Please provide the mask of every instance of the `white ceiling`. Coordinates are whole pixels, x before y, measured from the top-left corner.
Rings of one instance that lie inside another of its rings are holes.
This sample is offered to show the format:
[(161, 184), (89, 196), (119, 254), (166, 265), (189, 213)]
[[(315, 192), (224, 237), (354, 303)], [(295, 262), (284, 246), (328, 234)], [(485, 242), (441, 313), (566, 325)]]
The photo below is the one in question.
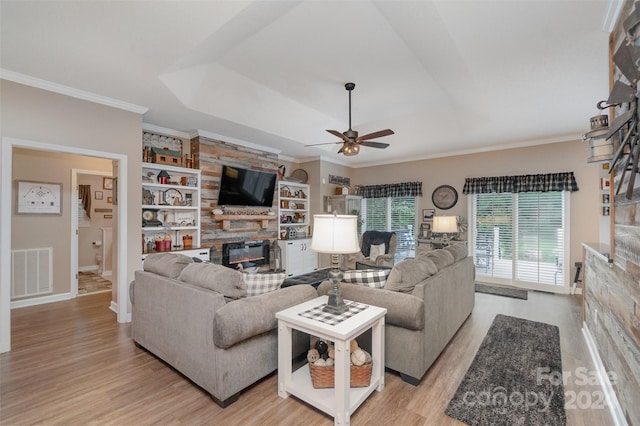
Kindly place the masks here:
[[(395, 1), (99, 1), (1, 1), (1, 68), (6, 72), (17, 73), (149, 108), (143, 122), (186, 132), (196, 129), (281, 150), (284, 155), (301, 160), (319, 156), (356, 167), (540, 143), (575, 140), (588, 129), (589, 117), (597, 114), (596, 102), (608, 98), (608, 34), (602, 29), (609, 0)], [(357, 84), (352, 96), (352, 127), (363, 134), (391, 127), (397, 134), (377, 140), (391, 145), (386, 149), (363, 148), (358, 156), (350, 157), (335, 154), (341, 145), (303, 147), (307, 144), (338, 141), (324, 129), (348, 129), (348, 95), (343, 85), (351, 80)]]

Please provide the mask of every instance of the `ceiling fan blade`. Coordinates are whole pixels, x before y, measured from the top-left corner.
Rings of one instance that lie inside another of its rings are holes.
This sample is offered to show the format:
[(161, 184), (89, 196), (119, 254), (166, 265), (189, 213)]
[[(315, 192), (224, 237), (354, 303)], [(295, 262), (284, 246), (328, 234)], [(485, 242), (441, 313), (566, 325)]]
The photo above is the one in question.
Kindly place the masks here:
[(338, 137), (344, 141), (346, 142), (350, 142), (349, 141), (348, 137), (338, 131), (334, 130), (325, 130), (328, 132), (333, 135)]
[(318, 146), (325, 145), (338, 144), (342, 144), (345, 142), (341, 141), (337, 141), (339, 142), (333, 142), (323, 143), (313, 144), (303, 145), (306, 147)]
[(383, 149), (388, 147), (390, 145), (387, 143), (383, 143), (371, 141), (364, 141), (360, 143), (360, 145), (370, 147)]
[(392, 135), (395, 133), (390, 129), (387, 129), (375, 132), (358, 137), (358, 141), (360, 141), (379, 138), (385, 136)]
[(344, 148), (344, 143), (343, 145), (339, 150), (337, 153), (339, 154), (343, 152)]

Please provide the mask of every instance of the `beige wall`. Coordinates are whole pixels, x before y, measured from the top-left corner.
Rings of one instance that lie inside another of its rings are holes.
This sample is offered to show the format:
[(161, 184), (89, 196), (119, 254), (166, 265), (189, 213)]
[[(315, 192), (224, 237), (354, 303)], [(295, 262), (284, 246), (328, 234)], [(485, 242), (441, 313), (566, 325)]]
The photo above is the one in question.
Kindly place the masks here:
[[(49, 247), (53, 247), (53, 294), (69, 293), (70, 289), (71, 207), (73, 200), (73, 193), (71, 185), (71, 169), (78, 168), (108, 172), (111, 173), (111, 161), (94, 158), (16, 148), (14, 152), (12, 162), (13, 180), (24, 180), (62, 184), (62, 215), (31, 215), (15, 214), (15, 205), (12, 209), (12, 249), (27, 249)], [(92, 252), (90, 248), (85, 247), (83, 252)], [(83, 249), (79, 246), (79, 256)]]
[(582, 260), (581, 242), (599, 241), (598, 227), (600, 210), (599, 189), (599, 165), (586, 163), (587, 155), (585, 143), (581, 141), (573, 141), (481, 153), (363, 168), (354, 169), (352, 175), (352, 184), (365, 185), (414, 181), (423, 181), (423, 196), (419, 204), (419, 215), (425, 208), (434, 208), (431, 199), (432, 191), (440, 185), (447, 184), (453, 186), (459, 194), (459, 202), (451, 210), (436, 210), (436, 215), (458, 215), (467, 217), (467, 198), (462, 192), (465, 178), (472, 177), (531, 174), (573, 171), (580, 190), (571, 194), (570, 211), (570, 265), (573, 269), (574, 262)]
[[(140, 268), (141, 264), (139, 254), (140, 250), (141, 160), (141, 143), (142, 115), (22, 85), (4, 80), (0, 80), (0, 88), (2, 95), (2, 106), (0, 116), (2, 124), (1, 137), (6, 137), (104, 152), (127, 156), (129, 198), (120, 202), (126, 202), (127, 218), (128, 224), (126, 245), (129, 256), (126, 275), (128, 283), (133, 279), (135, 270)], [(65, 236), (52, 242), (56, 253), (68, 252), (70, 235), (66, 229)], [(19, 241), (14, 237), (11, 245), (31, 246), (36, 242), (27, 240)], [(117, 279), (118, 265), (114, 265), (114, 293), (117, 288)], [(69, 262), (62, 262), (60, 268), (68, 269)], [(117, 237), (117, 223), (114, 223), (114, 241)], [(47, 227), (50, 233), (55, 227)], [(68, 182), (68, 175), (63, 180)], [(122, 300), (127, 300), (126, 294)]]

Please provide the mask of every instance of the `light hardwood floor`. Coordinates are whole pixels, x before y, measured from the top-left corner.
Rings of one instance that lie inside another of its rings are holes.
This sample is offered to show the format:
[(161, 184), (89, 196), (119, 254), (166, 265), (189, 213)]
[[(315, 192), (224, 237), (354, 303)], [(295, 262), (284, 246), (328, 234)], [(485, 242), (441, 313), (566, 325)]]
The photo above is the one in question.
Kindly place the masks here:
[[(1, 356), (0, 399), (0, 424), (5, 425), (55, 424), (66, 425), (266, 425), (331, 425), (334, 419), (295, 398), (282, 399), (277, 396), (277, 374), (270, 375), (243, 392), (238, 401), (224, 410), (218, 407), (205, 392), (149, 353), (135, 347), (130, 337), (130, 324), (117, 324), (114, 313), (108, 309), (111, 294), (101, 293), (52, 304), (17, 309), (12, 312), (12, 351)], [(580, 296), (564, 296), (530, 292), (528, 301), (476, 293), (476, 306), (473, 313), (417, 387), (404, 383), (395, 373), (387, 372), (385, 389), (372, 395), (351, 417), (352, 425), (462, 425), (444, 414), (444, 410), (472, 360), (494, 317), (499, 313), (555, 324), (560, 327), (563, 369), (574, 376), (578, 368), (594, 371), (579, 326)], [(567, 425), (603, 426), (613, 424), (607, 408), (567, 409)], [(599, 391), (599, 386), (580, 386), (572, 376), (565, 386), (565, 392), (583, 393), (581, 405)]]

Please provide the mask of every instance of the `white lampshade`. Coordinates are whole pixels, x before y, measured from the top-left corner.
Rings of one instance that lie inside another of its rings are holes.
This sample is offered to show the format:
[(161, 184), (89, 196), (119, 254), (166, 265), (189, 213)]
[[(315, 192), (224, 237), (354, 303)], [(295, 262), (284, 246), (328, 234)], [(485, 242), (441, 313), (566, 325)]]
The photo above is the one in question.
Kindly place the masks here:
[(311, 250), (322, 253), (341, 254), (355, 253), (360, 251), (357, 229), (357, 223), (358, 217), (354, 215), (335, 215), (324, 214), (322, 215), (314, 215), (314, 224), (313, 235), (311, 245)]
[(457, 221), (457, 216), (435, 216), (433, 220), (433, 232), (438, 233), (453, 233), (458, 232)]

